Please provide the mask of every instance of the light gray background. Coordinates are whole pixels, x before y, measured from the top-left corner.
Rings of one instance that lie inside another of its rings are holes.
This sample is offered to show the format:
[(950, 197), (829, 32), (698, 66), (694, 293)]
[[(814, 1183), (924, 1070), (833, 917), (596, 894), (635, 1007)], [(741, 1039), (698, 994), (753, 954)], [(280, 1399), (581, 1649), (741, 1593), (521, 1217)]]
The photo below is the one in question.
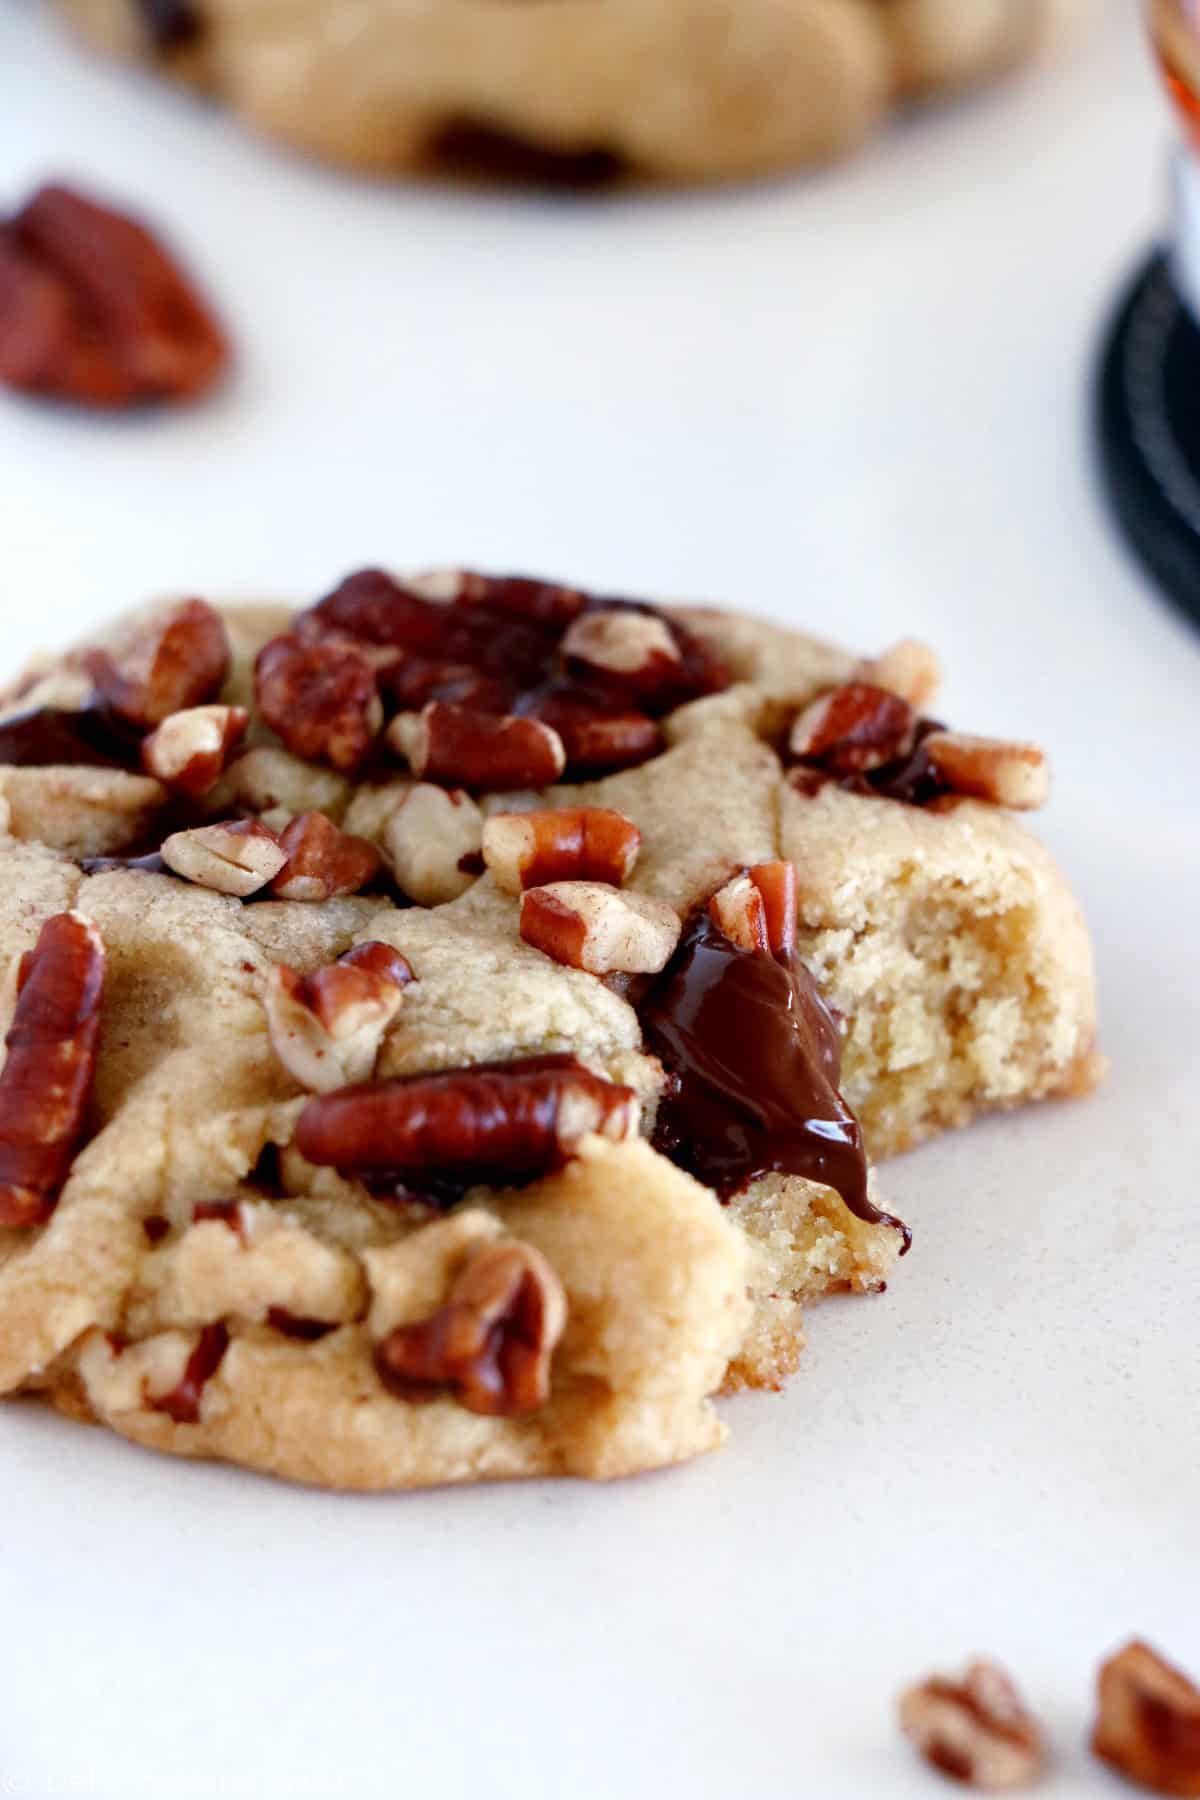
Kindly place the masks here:
[(217, 404), (172, 418), (93, 422), (0, 402), (0, 647), (5, 661), (158, 589), (311, 599), (344, 570), (373, 559), (530, 569), (624, 590), (723, 597), (871, 648), (905, 632), (928, 634), (949, 662), (948, 715), (968, 728), (1030, 734), (1053, 747), (1058, 793), (1044, 824), (1092, 910), (1113, 1079), (1091, 1102), (991, 1124), (892, 1167), (889, 1202), (917, 1226), (917, 1246), (884, 1298), (816, 1312), (805, 1370), (786, 1395), (730, 1403), (731, 1448), (682, 1472), (605, 1489), (558, 1485), (376, 1500), (342, 1500), (153, 1458), (20, 1405), (0, 1414), (0, 1794), (98, 1797), (450, 1796), (830, 1800), (933, 1795), (935, 1783), (894, 1736), (890, 1696), (908, 1677), (982, 1647), (1006, 1658), (1053, 1720), (1062, 1753), (1053, 1798), (1118, 1791), (1079, 1748), (1098, 1655), (1136, 1629), (1200, 1669), (1196, 1333), (1198, 640), (1156, 601), (1107, 531), (1087, 470), (1084, 395), (1094, 337), (1111, 293), (1160, 218), (1165, 120), (1129, 5), (1115, 5), (1079, 52), (1018, 84), (901, 127), (862, 160), (829, 176), (724, 194), (576, 202), (370, 187), (281, 159), (195, 104), (74, 56), (30, 0), (0, 9), (0, 161), (5, 204), (52, 171), (86, 177), (170, 225), (226, 309), (243, 355), (239, 379)]

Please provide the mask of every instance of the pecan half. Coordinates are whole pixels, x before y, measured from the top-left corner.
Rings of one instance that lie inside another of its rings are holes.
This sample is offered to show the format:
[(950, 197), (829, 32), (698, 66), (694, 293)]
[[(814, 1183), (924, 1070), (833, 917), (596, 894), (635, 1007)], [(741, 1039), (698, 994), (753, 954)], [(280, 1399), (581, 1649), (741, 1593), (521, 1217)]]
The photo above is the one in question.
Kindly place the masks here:
[(790, 733), (789, 748), (793, 757), (820, 762), (821, 767), (836, 775), (860, 774), (896, 761), (911, 752), (916, 738), (917, 716), (909, 704), (894, 694), (865, 682), (854, 682), (835, 688), (817, 698), (798, 715)]
[(464, 791), (422, 782), (412, 785), (384, 826), (384, 844), (387, 857), (400, 888), (420, 906), (434, 906), (451, 901), (466, 891), (478, 877), (477, 858), (484, 828), (481, 810)]
[(247, 710), (239, 706), (210, 705), (190, 708), (169, 715), (141, 745), (144, 771), (171, 789), (190, 798), (200, 798), (214, 787), (225, 771), (232, 754), (244, 736), (250, 719)]
[(151, 731), (172, 715), (208, 703), (217, 697), (229, 672), (231, 656), (226, 628), (218, 612), (204, 601), (195, 599), (177, 603), (136, 624), (115, 647), (96, 648), (85, 655), (85, 668), (95, 684), (97, 696), (109, 710), (142, 731)]
[(255, 668), (257, 701), (263, 718), (291, 752), (304, 760), (323, 762), (342, 773), (354, 773), (364, 764), (381, 730), (384, 717), (376, 670), (368, 653), (352, 643), (324, 637), (310, 642), (293, 633), (273, 639), (259, 652)]
[(145, 1403), (148, 1409), (165, 1413), (177, 1424), (196, 1424), (200, 1422), (205, 1387), (219, 1369), (229, 1345), (229, 1331), (222, 1321), (203, 1327), (187, 1360), (183, 1374), (176, 1386), (166, 1393), (155, 1395), (145, 1394)]
[(1200, 1796), (1200, 1688), (1144, 1642), (1135, 1639), (1102, 1665), (1098, 1679), (1098, 1715), (1091, 1742), (1094, 1753), (1129, 1780), (1157, 1793), (1175, 1796)]
[(482, 857), (500, 888), (515, 895), (524, 889), (564, 880), (600, 882), (620, 886), (633, 871), (642, 840), (638, 827), (622, 813), (607, 808), (587, 807), (494, 814), (482, 827)]
[(490, 715), (441, 702), (431, 702), (418, 714), (400, 714), (388, 731), (389, 742), (406, 757), (416, 776), (434, 783), (480, 792), (543, 787), (559, 779), (566, 765), (566, 754), (557, 733), (535, 719)]
[(591, 611), (576, 619), (562, 639), (562, 655), (570, 662), (576, 662), (604, 677), (611, 677), (640, 694), (652, 694), (678, 683), (683, 662), (679, 646), (667, 622), (654, 614), (627, 608)]
[(1034, 810), (1045, 804), (1049, 796), (1049, 767), (1044, 751), (1033, 745), (937, 730), (924, 737), (921, 746), (937, 779), (946, 790), (1016, 810)]
[(637, 1132), (638, 1106), (633, 1091), (595, 1076), (571, 1056), (549, 1056), (366, 1084), (308, 1101), (298, 1122), (294, 1144), (306, 1161), (364, 1179), (444, 1179), (499, 1184), (532, 1180), (567, 1161), (581, 1137), (594, 1132), (620, 1142)]
[(81, 1138), (95, 1071), (106, 963), (105, 950), (95, 924), (77, 912), (68, 912), (48, 919), (33, 950), (22, 960), (15, 1011), (6, 1039), (7, 1055), (0, 1077), (0, 1226), (19, 1228), (42, 1224), (52, 1213)]
[(381, 855), (368, 840), (343, 832), (322, 813), (313, 811), (292, 819), (280, 836), (279, 843), (288, 860), (271, 884), (273, 893), (280, 899), (303, 902), (320, 902), (360, 892), (380, 873)]
[(396, 1329), (377, 1346), (375, 1363), (381, 1379), (392, 1392), (410, 1402), (430, 1401), (449, 1391), (465, 1409), (487, 1416), (520, 1416), (539, 1410), (549, 1400), (551, 1359), (567, 1325), (567, 1299), (554, 1269), (534, 1247), (518, 1242), (486, 1244), (470, 1257), (453, 1284), (444, 1305), (430, 1317)]
[(65, 187), (53, 184), (40, 189), (0, 231), (0, 380), (19, 390), (98, 408), (120, 408), (147, 401), (189, 400), (209, 390), (230, 362), (227, 340), (216, 320), (174, 260), (144, 226)]
[(285, 868), (288, 859), (278, 837), (257, 819), (224, 822), (172, 834), (161, 846), (161, 858), (172, 872), (192, 883), (226, 895), (245, 898), (267, 886)]
[(566, 881), (525, 890), (521, 897), (520, 934), (523, 940), (557, 962), (598, 975), (614, 973), (657, 973), (665, 967), (678, 943), (682, 928), (680, 917), (667, 903), (647, 896), (625, 893), (601, 883)]
[(979, 1659), (969, 1664), (961, 1681), (934, 1676), (904, 1692), (899, 1707), (901, 1727), (927, 1762), (955, 1780), (988, 1791), (1002, 1792), (1025, 1786), (1041, 1772), (1046, 1758), (1041, 1731), (1007, 1674), (994, 1662)]
[(793, 863), (780, 861), (755, 866), (726, 883), (709, 902), (709, 915), (728, 938), (742, 949), (787, 956), (795, 949), (797, 917), (797, 882)]
[(386, 1032), (400, 1011), (404, 989), (413, 979), (411, 967), (400, 953), (381, 943), (369, 941), (306, 978), (285, 964), (271, 971), (264, 1003), (271, 1043), (281, 1063), (301, 1086), (315, 1093), (329, 1093), (352, 1083), (367, 1081), (373, 1072)]

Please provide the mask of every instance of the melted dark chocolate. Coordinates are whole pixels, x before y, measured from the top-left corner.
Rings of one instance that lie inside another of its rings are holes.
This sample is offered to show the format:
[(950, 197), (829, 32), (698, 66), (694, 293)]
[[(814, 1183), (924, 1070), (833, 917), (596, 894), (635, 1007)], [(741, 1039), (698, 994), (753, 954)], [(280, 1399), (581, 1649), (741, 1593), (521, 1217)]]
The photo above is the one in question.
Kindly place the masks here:
[(140, 736), (102, 707), (94, 704), (78, 711), (39, 706), (0, 722), (0, 763), (28, 767), (65, 766), (96, 766), (141, 772)]
[(838, 1091), (841, 1045), (837, 1022), (800, 957), (741, 950), (702, 912), (689, 927), (674, 958), (638, 1006), (647, 1046), (675, 1079), (658, 1117), (655, 1146), (727, 1200), (768, 1170), (792, 1173), (834, 1187), (852, 1213), (866, 1222), (891, 1224), (909, 1237), (906, 1227), (874, 1206), (867, 1195), (867, 1164), (859, 1123)]
[(204, 23), (198, 8), (189, 0), (137, 0), (138, 8), (148, 36), (155, 49), (164, 54), (195, 44), (203, 35)]
[(111, 856), (80, 859), (78, 866), (85, 875), (96, 875), (119, 870), (130, 870), (158, 874), (170, 873), (167, 865), (159, 852), (155, 851), (144, 855), (132, 856)]

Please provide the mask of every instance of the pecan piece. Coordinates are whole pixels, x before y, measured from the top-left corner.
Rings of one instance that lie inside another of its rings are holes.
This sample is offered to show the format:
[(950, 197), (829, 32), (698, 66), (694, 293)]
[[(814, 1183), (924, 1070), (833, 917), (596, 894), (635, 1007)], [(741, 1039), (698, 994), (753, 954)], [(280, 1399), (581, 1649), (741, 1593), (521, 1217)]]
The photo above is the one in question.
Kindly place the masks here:
[(579, 590), (557, 583), (521, 576), (491, 576), (469, 571), (439, 571), (420, 579), (423, 583), (422, 591), (439, 594), (459, 605), (479, 605), (552, 631), (561, 631), (574, 620), (586, 604), (586, 595)]
[(921, 747), (939, 783), (948, 791), (1016, 810), (1034, 810), (1045, 804), (1049, 796), (1049, 766), (1044, 752), (1036, 746), (935, 729), (923, 738)]
[(271, 641), (259, 652), (255, 668), (257, 701), (264, 720), (294, 755), (306, 760), (326, 763), (340, 773), (351, 774), (363, 766), (382, 728), (384, 715), (376, 670), (370, 656), (359, 646), (329, 637), (310, 641), (288, 633)]
[(200, 798), (210, 791), (222, 777), (232, 754), (244, 736), (250, 719), (247, 710), (238, 706), (196, 706), (169, 715), (142, 744), (142, 763), (146, 772), (172, 790), (191, 798)]
[(101, 701), (111, 711), (141, 731), (150, 731), (174, 714), (204, 705), (217, 697), (229, 672), (231, 657), (227, 632), (219, 613), (206, 602), (196, 599), (180, 602), (146, 620), (138, 621), (117, 646), (89, 651), (83, 660)]
[(218, 1371), (229, 1345), (229, 1331), (222, 1321), (203, 1327), (187, 1360), (184, 1371), (176, 1386), (167, 1393), (157, 1395), (145, 1394), (146, 1408), (167, 1414), (175, 1423), (192, 1425), (200, 1422), (205, 1386)]
[(1094, 1753), (1129, 1780), (1155, 1793), (1176, 1796), (1200, 1796), (1200, 1689), (1143, 1641), (1134, 1640), (1102, 1665), (1098, 1679), (1098, 1715), (1091, 1742)]
[(105, 949), (95, 925), (77, 912), (68, 912), (48, 919), (33, 950), (21, 962), (15, 1012), (6, 1038), (7, 1054), (0, 1077), (0, 1226), (19, 1228), (41, 1224), (51, 1215), (79, 1144), (94, 1077), (106, 964)]
[(416, 783), (408, 791), (384, 828), (384, 844), (390, 865), (402, 891), (420, 906), (435, 906), (455, 899), (471, 886), (480, 872), (474, 863), (482, 841), (483, 817), (477, 804), (461, 789), (448, 789), (428, 783)]
[(647, 896), (625, 893), (601, 883), (566, 881), (525, 890), (521, 897), (520, 934), (523, 940), (557, 962), (598, 975), (614, 973), (657, 973), (665, 967), (678, 943), (682, 928), (680, 917), (667, 903)]
[(560, 1281), (547, 1260), (529, 1244), (512, 1242), (487, 1244), (470, 1256), (452, 1285), (444, 1305), (430, 1317), (393, 1330), (376, 1349), (376, 1367), (385, 1386), (408, 1402), (431, 1401), (448, 1390), (465, 1409), (487, 1416), (517, 1417), (539, 1410), (549, 1400), (551, 1359), (567, 1325), (567, 1301)]
[(280, 835), (279, 843), (288, 860), (272, 883), (272, 892), (280, 899), (304, 902), (317, 902), (358, 893), (378, 875), (382, 863), (379, 853), (368, 840), (343, 832), (318, 810), (293, 818)]
[(961, 1681), (934, 1676), (904, 1692), (899, 1703), (900, 1726), (926, 1761), (951, 1778), (984, 1790), (999, 1792), (1025, 1786), (1041, 1772), (1046, 1758), (1041, 1731), (1007, 1674), (992, 1661), (977, 1660), (969, 1664)]
[(406, 757), (416, 776), (434, 783), (481, 792), (543, 787), (556, 781), (565, 769), (566, 757), (561, 739), (554, 730), (536, 720), (508, 715), (489, 715), (441, 702), (431, 702), (418, 714), (400, 714), (389, 729), (389, 742)]
[(306, 978), (287, 965), (277, 966), (270, 974), (265, 1002), (270, 1041), (281, 1063), (301, 1086), (315, 1093), (328, 1093), (352, 1083), (367, 1081), (373, 1072), (386, 1032), (400, 1011), (404, 989), (413, 979), (411, 967), (400, 953), (381, 943), (369, 941)]
[(192, 883), (226, 895), (245, 898), (267, 886), (285, 868), (288, 859), (278, 837), (257, 819), (223, 822), (173, 834), (163, 843), (160, 853), (165, 864), (174, 873)]
[(899, 760), (910, 752), (916, 739), (917, 717), (911, 706), (899, 696), (865, 682), (851, 682), (819, 696), (797, 716), (791, 731), (788, 748), (794, 757), (818, 762), (823, 768), (837, 775), (860, 774)]
[(585, 775), (599, 774), (638, 765), (656, 754), (662, 746), (659, 724), (642, 712), (614, 707), (612, 700), (562, 684), (553, 684), (530, 701), (530, 714), (552, 729), (561, 739), (572, 774)]
[(678, 643), (668, 624), (660, 616), (627, 608), (591, 611), (576, 619), (563, 638), (561, 648), (564, 657), (603, 677), (612, 678), (639, 694), (652, 694), (678, 683), (683, 661)]
[(898, 641), (878, 656), (864, 661), (858, 667), (855, 679), (885, 690), (898, 696), (920, 713), (933, 700), (941, 684), (942, 672), (939, 662), (933, 651), (920, 640), (906, 638)]
[(620, 886), (633, 871), (642, 840), (638, 827), (622, 813), (607, 808), (587, 807), (494, 814), (482, 827), (482, 855), (498, 886), (510, 893), (563, 880), (583, 880)]
[(226, 371), (229, 347), (220, 326), (175, 262), (144, 226), (63, 186), (43, 186), (0, 231), (0, 380), (19, 390), (95, 407), (122, 407), (148, 401), (187, 400), (202, 394)]
[(780, 861), (755, 866), (726, 883), (709, 902), (709, 915), (729, 940), (743, 949), (787, 956), (795, 949), (797, 916), (797, 882), (793, 863)]
[(364, 1084), (308, 1101), (298, 1121), (294, 1145), (306, 1160), (352, 1177), (420, 1180), (424, 1177), (498, 1184), (534, 1179), (567, 1162), (580, 1138), (594, 1132), (620, 1142), (637, 1132), (638, 1107), (634, 1091), (597, 1077), (571, 1056), (548, 1056)]

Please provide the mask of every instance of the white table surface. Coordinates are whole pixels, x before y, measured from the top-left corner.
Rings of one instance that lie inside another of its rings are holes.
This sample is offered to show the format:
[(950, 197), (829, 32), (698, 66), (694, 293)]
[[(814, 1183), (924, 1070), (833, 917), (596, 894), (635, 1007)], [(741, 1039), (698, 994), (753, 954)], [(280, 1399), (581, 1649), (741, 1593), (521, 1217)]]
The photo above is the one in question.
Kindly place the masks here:
[(99, 423), (0, 402), (0, 645), (5, 661), (158, 589), (312, 598), (343, 571), (373, 559), (528, 569), (622, 589), (725, 597), (869, 647), (922, 632), (944, 651), (951, 673), (945, 711), (966, 727), (1029, 734), (1052, 746), (1059, 781), (1045, 825), (1088, 903), (1096, 930), (1112, 1081), (1096, 1099), (989, 1124), (892, 1166), (889, 1202), (916, 1225), (918, 1245), (882, 1300), (831, 1304), (811, 1317), (811, 1351), (788, 1395), (730, 1402), (730, 1448), (679, 1472), (607, 1488), (560, 1484), (384, 1499), (342, 1499), (152, 1457), (23, 1405), (0, 1413), (0, 1794), (97, 1797), (449, 1796), (832, 1800), (942, 1792), (894, 1732), (891, 1696), (906, 1679), (982, 1648), (1006, 1659), (1052, 1722), (1060, 1751), (1054, 1799), (1118, 1791), (1081, 1749), (1097, 1658), (1136, 1630), (1200, 1670), (1197, 1118), (1200, 641), (1153, 596), (1106, 526), (1088, 467), (1085, 397), (1097, 323), (1160, 218), (1166, 126), (1129, 4), (1115, 5), (1077, 54), (997, 93), (910, 123), (845, 170), (742, 192), (590, 202), (369, 187), (291, 162), (225, 128), (217, 114), (74, 55), (30, 0), (0, 7), (0, 165), (5, 203), (54, 170), (88, 179), (171, 224), (227, 311), (243, 353), (240, 377), (218, 404), (174, 417)]

